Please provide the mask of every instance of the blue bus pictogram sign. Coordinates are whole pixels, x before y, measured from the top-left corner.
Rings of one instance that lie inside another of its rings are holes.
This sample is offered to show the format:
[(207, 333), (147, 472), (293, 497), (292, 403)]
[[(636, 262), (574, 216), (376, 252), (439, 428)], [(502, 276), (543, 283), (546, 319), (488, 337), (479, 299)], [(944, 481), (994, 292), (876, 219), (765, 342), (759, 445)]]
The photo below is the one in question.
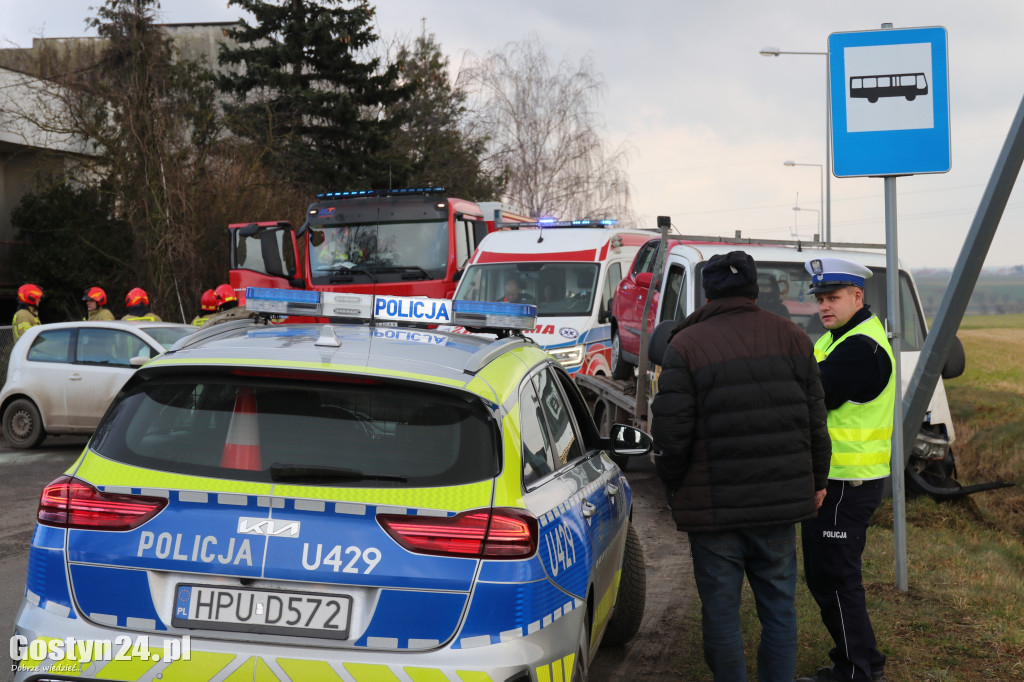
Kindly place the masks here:
[(945, 28), (937, 27), (840, 33), (830, 34), (828, 43), (831, 121), (833, 142), (833, 172), (838, 177), (883, 176), (946, 172), (951, 166), (949, 114), (947, 38)]

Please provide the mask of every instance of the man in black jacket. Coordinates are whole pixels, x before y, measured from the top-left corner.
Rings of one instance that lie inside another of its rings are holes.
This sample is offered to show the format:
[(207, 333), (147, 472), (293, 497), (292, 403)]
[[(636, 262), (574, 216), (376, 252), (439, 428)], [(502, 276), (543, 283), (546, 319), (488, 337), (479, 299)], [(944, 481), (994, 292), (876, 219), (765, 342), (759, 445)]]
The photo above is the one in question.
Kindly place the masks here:
[(831, 453), (823, 393), (810, 339), (796, 324), (757, 307), (758, 283), (754, 260), (741, 250), (710, 258), (702, 273), (707, 302), (678, 326), (665, 353), (658, 394), (653, 401), (652, 433), (662, 456), (656, 459), (658, 472), (666, 487), (677, 529), (688, 532), (696, 582), (702, 605), (702, 625), (705, 658), (717, 681), (747, 680), (739, 616), (741, 589), (745, 574), (752, 587), (763, 632), (758, 651), (758, 674), (762, 682), (793, 681), (797, 640), (794, 598), (796, 578), (795, 523), (813, 516), (824, 498)]

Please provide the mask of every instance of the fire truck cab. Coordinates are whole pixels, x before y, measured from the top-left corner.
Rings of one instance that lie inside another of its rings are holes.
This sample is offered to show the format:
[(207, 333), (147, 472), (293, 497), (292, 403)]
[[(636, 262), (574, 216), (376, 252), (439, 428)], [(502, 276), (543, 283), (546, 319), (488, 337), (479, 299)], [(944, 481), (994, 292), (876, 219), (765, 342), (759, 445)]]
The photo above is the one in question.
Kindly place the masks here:
[(504, 211), (494, 202), (482, 204), (445, 196), (443, 188), (353, 191), (322, 193), (307, 209), (304, 223), (296, 230), (288, 220), (229, 224), (231, 239), (230, 285), (242, 296), (248, 287), (286, 288), (452, 298), (459, 276), (479, 241), (494, 229), (495, 213), (503, 221), (518, 221), (526, 218)]

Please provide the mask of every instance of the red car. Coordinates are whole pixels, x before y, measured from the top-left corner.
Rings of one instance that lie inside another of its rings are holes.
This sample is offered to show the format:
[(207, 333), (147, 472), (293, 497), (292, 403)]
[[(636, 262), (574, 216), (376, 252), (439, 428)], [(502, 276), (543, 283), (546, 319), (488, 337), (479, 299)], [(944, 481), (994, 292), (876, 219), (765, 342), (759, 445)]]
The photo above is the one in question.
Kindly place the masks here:
[[(647, 242), (636, 255), (629, 272), (622, 278), (613, 296), (611, 312), (611, 369), (613, 378), (624, 379), (632, 376), (633, 369), (639, 362), (641, 328), (640, 323), (643, 308), (653, 275), (660, 238), (656, 238)], [(648, 331), (653, 329), (658, 308), (659, 292), (656, 286), (647, 322)], [(669, 239), (668, 249), (683, 243), (692, 243), (691, 240)]]

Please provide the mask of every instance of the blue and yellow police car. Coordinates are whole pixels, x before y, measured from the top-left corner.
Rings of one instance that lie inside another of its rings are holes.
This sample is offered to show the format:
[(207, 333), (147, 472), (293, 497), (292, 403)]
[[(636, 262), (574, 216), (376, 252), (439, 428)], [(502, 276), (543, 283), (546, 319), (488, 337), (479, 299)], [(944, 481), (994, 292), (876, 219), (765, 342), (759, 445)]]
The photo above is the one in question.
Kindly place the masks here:
[[(631, 487), (609, 455), (643, 455), (651, 449), (649, 436), (622, 424), (601, 437), (575, 384), (558, 362), (518, 332), (535, 327), (536, 309), (531, 305), (258, 289), (246, 293), (255, 318), (206, 327), (139, 369), (116, 398), (78, 461), (43, 490), (30, 552), (26, 591), (12, 641), (18, 679), (459, 681), (542, 682), (583, 680), (599, 644), (623, 644), (637, 632), (643, 612), (645, 585), (642, 549), (631, 524)], [(433, 326), (444, 323), (493, 332), (497, 339), (438, 332)], [(271, 316), (331, 318), (329, 324), (267, 324)]]

